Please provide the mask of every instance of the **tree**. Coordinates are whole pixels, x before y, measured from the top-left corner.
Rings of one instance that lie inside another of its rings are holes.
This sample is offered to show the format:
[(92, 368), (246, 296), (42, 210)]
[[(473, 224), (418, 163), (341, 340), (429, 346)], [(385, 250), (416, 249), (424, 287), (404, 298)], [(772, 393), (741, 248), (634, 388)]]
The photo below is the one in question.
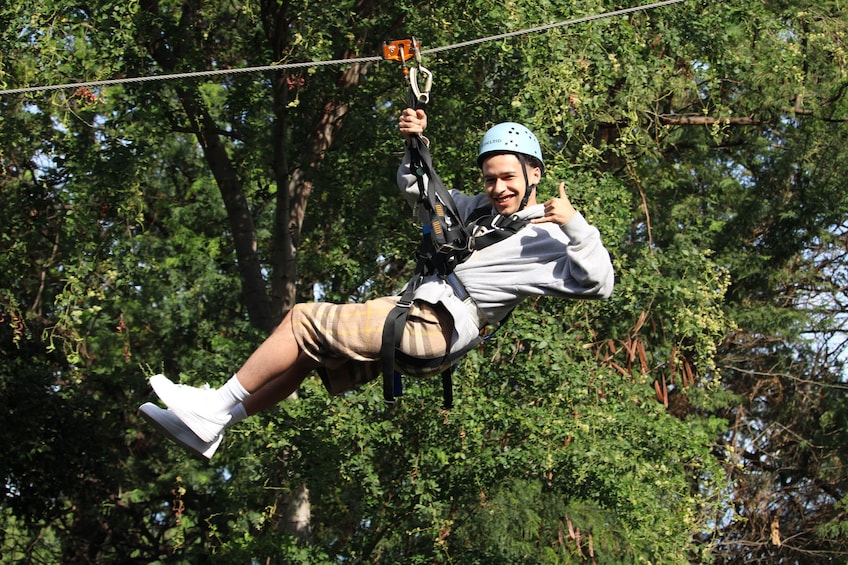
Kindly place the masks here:
[[(415, 229), (397, 221), (403, 206), (392, 185), (400, 150), (394, 123), (405, 91), (398, 64), (332, 66), (0, 96), (0, 243), (0, 343), (4, 457), (3, 554), (8, 561), (369, 562), (527, 563), (836, 560), (845, 555), (845, 409), (841, 356), (845, 198), (841, 192), (845, 101), (841, 41), (846, 23), (835, 2), (682, 4), (439, 53), (424, 60), (436, 77), (430, 114), (435, 163), (446, 182), (474, 191), (478, 176), (471, 158), (486, 125), (507, 119), (522, 121), (539, 133), (548, 157), (542, 199), (564, 180), (575, 203), (600, 230), (616, 261), (617, 289), (604, 304), (533, 300), (458, 369), (455, 410), (440, 414), (438, 383), (410, 381), (401, 407), (386, 409), (375, 386), (332, 400), (311, 380), (293, 401), (234, 428), (211, 466), (188, 459), (139, 422), (133, 409), (149, 397), (144, 372), (160, 371), (193, 383), (224, 380), (296, 299), (358, 300), (392, 291), (410, 271)], [(272, 62), (325, 61), (378, 53), (381, 40), (417, 35), (428, 48), (613, 10), (604, 1), (571, 6), (519, 1), (495, 6), (474, 1), (380, 5), (366, 1), (317, 6), (300, 2), (197, 3), (100, 1), (87, 8), (59, 0), (1, 8), (0, 83), (11, 86), (259, 66)], [(311, 516), (309, 537), (294, 536), (288, 522), (302, 485), (308, 487)]]

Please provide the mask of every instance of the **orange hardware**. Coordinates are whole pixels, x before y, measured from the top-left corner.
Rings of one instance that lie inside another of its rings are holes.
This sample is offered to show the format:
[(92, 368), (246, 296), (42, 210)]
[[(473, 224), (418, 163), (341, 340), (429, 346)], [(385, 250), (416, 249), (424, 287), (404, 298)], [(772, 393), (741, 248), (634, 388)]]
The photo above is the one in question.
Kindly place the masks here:
[(383, 48), (383, 59), (388, 60), (394, 60), (404, 62), (413, 57), (420, 51), (420, 42), (414, 38), (410, 39), (397, 40), (384, 43)]

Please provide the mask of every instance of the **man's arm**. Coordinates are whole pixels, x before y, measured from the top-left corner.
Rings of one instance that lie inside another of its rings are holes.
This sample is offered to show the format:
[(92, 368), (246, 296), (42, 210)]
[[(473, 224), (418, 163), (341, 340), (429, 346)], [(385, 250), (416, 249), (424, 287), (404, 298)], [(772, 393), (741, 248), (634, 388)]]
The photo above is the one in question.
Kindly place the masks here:
[(567, 266), (569, 277), (579, 283), (589, 294), (599, 298), (607, 298), (611, 295), (614, 285), (614, 272), (609, 252), (603, 244), (598, 229), (586, 221), (582, 214), (575, 212), (567, 223), (561, 225), (561, 229), (570, 240), (565, 251), (568, 257)]

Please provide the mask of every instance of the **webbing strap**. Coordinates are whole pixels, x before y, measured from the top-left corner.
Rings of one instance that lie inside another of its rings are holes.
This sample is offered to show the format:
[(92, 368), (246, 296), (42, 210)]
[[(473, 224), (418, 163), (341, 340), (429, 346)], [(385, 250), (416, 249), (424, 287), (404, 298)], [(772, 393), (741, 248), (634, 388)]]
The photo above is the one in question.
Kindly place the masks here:
[[(407, 287), (398, 303), (388, 314), (383, 327), (381, 353), (383, 380), (383, 395), (386, 402), (391, 404), (395, 403), (395, 397), (401, 394), (402, 383), (395, 367), (396, 361), (400, 359), (407, 364), (414, 363), (421, 367), (430, 367), (434, 369), (451, 363), (450, 368), (441, 372), (445, 410), (453, 406), (452, 379), (453, 365), (462, 355), (447, 353), (444, 357), (429, 359), (420, 359), (412, 357), (398, 349), (401, 341), (414, 296), (415, 291), (424, 278), (419, 275)], [(443, 278), (453, 288), (456, 296), (464, 300), (469, 300), (470, 296), (461, 281), (454, 273)]]
[(419, 190), (419, 202), (424, 205), (430, 217), (428, 233), (437, 254), (432, 259), (435, 271), (447, 275), (465, 257), (456, 257), (467, 251), (467, 233), (463, 224), (463, 220), (452, 197), (435, 171), (429, 150), (421, 137), (416, 135), (411, 137), (409, 142), (410, 164), (415, 175)]
[(415, 289), (420, 281), (420, 277), (416, 277), (415, 281), (409, 285), (396, 306), (390, 311), (384, 323), (382, 335), (381, 355), (383, 374), (383, 395), (386, 402), (393, 403), (395, 396), (395, 361), (397, 349), (400, 345), (405, 325), (408, 318)]
[(518, 218), (514, 215), (508, 218), (500, 215), (489, 215), (477, 219), (468, 226), (469, 236), (469, 242), (468, 247), (472, 250), (480, 250), (505, 239), (513, 235), (530, 223), (530, 220)]
[(443, 393), (443, 399), (444, 401), (442, 409), (449, 410), (453, 407), (453, 396), (452, 377), (454, 369), (453, 365), (441, 373)]

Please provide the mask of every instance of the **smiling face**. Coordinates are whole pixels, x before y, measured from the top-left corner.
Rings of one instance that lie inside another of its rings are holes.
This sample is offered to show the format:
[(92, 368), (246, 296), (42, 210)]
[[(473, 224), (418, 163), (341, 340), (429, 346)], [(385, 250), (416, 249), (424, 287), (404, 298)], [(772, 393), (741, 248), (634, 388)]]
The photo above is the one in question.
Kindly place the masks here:
[[(526, 188), (524, 175), (521, 169), (521, 162), (515, 154), (501, 154), (489, 157), (482, 162), (481, 167), (485, 190), (490, 202), (496, 211), (502, 215), (509, 215), (518, 211)], [(533, 167), (527, 165), (527, 179), (531, 185), (537, 185), (541, 177), (541, 168)], [(535, 191), (533, 191), (526, 205), (535, 205)]]

